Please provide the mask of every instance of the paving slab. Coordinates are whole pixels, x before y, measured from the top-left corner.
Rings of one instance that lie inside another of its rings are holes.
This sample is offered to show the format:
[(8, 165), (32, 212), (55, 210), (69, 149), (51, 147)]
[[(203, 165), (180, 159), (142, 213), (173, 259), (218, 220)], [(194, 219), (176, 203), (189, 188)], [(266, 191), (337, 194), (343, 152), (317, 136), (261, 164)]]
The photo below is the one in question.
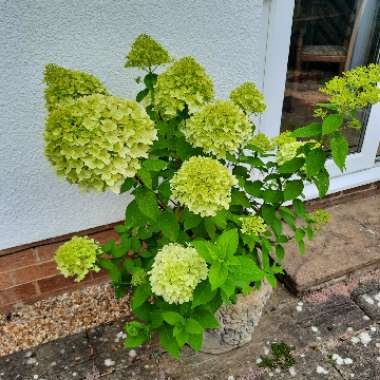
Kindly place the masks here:
[(290, 289), (297, 293), (303, 293), (315, 289), (328, 282), (368, 267), (373, 267), (380, 264), (380, 193), (368, 197), (340, 204), (327, 209), (331, 215), (331, 221), (315, 237), (312, 241), (306, 242), (306, 253), (301, 257), (293, 244), (289, 244), (284, 263), (286, 275), (285, 280)]

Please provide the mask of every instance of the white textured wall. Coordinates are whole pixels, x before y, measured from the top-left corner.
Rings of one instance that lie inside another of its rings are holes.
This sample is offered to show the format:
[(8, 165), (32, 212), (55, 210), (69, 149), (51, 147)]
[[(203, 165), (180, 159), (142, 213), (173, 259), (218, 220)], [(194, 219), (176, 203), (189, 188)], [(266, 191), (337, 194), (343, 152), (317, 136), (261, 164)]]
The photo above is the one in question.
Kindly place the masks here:
[(45, 64), (51, 62), (75, 69), (89, 71), (105, 82), (114, 95), (133, 97), (137, 89), (133, 79), (135, 72), (123, 68), (124, 58), (134, 37), (143, 32), (149, 33), (163, 43), (175, 57), (193, 54), (206, 68), (215, 81), (218, 96), (226, 96), (233, 87), (245, 80), (254, 80), (261, 86), (263, 70), (265, 33), (265, 20), (262, 0), (71, 0), (0, 0), (0, 198), (0, 249), (18, 245), (116, 221), (122, 219), (127, 199), (113, 194), (83, 194), (75, 187), (60, 181), (55, 175), (43, 155), (44, 108), (42, 75)]

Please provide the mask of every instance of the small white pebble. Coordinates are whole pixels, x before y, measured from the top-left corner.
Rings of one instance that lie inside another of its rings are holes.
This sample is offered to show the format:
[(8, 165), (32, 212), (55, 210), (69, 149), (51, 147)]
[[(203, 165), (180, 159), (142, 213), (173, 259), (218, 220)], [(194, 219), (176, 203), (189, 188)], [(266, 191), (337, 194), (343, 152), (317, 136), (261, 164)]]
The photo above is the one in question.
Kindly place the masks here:
[(375, 300), (379, 302), (380, 302), (380, 292), (378, 293), (374, 296), (374, 298)]
[(344, 363), (344, 361), (342, 357), (339, 357), (341, 356), (337, 354), (333, 354), (332, 357), (332, 358), (338, 366), (339, 365), (343, 365)]
[(235, 380), (234, 376), (230, 375), (229, 375), (227, 379), (228, 380)]
[(374, 326), (373, 325), (370, 329), (372, 332), (376, 332), (377, 328)]
[(77, 376), (77, 372), (73, 372), (72, 375), (74, 377), (76, 377)]
[(348, 327), (346, 331), (349, 333), (353, 333), (353, 331), (354, 331), (352, 327)]
[(274, 374), (271, 372), (267, 375), (269, 375), (269, 377), (273, 377)]
[(289, 373), (292, 377), (296, 376), (296, 371), (294, 367), (290, 367), (289, 369)]
[(322, 338), (318, 336), (317, 338), (316, 336), (316, 340), (321, 341), (322, 339)]
[(277, 373), (281, 373), (281, 369), (280, 368), (276, 368), (275, 371)]
[(258, 364), (262, 363), (263, 360), (261, 358), (257, 358), (256, 361), (257, 365)]
[(352, 343), (356, 344), (360, 342), (360, 339), (359, 338), (355, 336), (356, 337), (352, 337), (351, 340)]
[(28, 358), (30, 358), (33, 354), (33, 352), (31, 351), (29, 351), (25, 353), (25, 357)]
[(304, 358), (305, 356), (305, 354), (301, 354), (300, 357)]
[(367, 321), (371, 319), (366, 315), (364, 315), (363, 317), (364, 318), (362, 319)]
[(372, 338), (371, 337), (368, 333), (369, 332), (363, 332), (359, 334), (359, 338), (362, 344), (366, 346), (367, 346), (367, 344), (371, 342)]
[(144, 366), (145, 369), (149, 369), (150, 366), (147, 364), (145, 365)]
[(37, 380), (39, 378), (39, 374), (38, 376), (37, 374), (33, 376), (33, 379)]
[(36, 364), (37, 360), (35, 358), (31, 357), (27, 359), (26, 364), (28, 365), (32, 365)]
[(378, 362), (380, 362), (380, 356), (378, 356), (377, 359)]
[(264, 354), (267, 355), (270, 353), (269, 348), (268, 347), (264, 347)]
[(302, 312), (303, 309), (302, 306), (297, 305), (296, 308), (297, 312)]
[(104, 364), (106, 367), (110, 367), (115, 365), (115, 362), (111, 359), (105, 359), (104, 362)]
[(299, 307), (300, 306), (303, 306), (303, 302), (299, 301), (301, 302), (298, 302)]
[(353, 364), (353, 360), (350, 358), (346, 358), (342, 359), (344, 360), (344, 362), (345, 365), (349, 365)]
[(365, 294), (361, 297), (365, 300), (364, 301), (371, 305), (373, 305), (375, 302), (369, 295)]
[(318, 374), (327, 374), (329, 373), (326, 369), (321, 366), (317, 366), (316, 371)]
[(311, 330), (314, 332), (318, 332), (319, 331), (318, 327), (314, 326), (311, 326)]
[(128, 352), (130, 353), (128, 354), (130, 358), (134, 358), (138, 355), (137, 354), (136, 350), (132, 349)]
[(58, 364), (54, 361), (49, 365), (52, 367), (56, 366)]

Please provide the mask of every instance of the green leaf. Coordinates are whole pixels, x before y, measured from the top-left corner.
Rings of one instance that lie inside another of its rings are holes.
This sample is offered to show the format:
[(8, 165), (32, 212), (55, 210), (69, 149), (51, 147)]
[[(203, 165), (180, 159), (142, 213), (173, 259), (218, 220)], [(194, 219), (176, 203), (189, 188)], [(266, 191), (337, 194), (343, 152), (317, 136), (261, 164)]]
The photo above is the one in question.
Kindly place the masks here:
[(196, 320), (192, 318), (186, 320), (186, 331), (190, 334), (202, 334), (204, 329), (200, 323)]
[(191, 308), (193, 309), (200, 305), (208, 304), (215, 296), (216, 294), (216, 290), (211, 290), (211, 287), (209, 282), (207, 281), (203, 281), (198, 285), (193, 294), (192, 304)]
[(146, 187), (150, 189), (152, 188), (152, 179), (151, 175), (148, 170), (147, 170), (142, 167), (142, 169), (141, 167), (137, 173), (137, 176)]
[(233, 189), (231, 193), (231, 200), (230, 204), (233, 205), (237, 205), (242, 206), (248, 208), (250, 207), (250, 203), (245, 194), (239, 190)]
[(319, 148), (317, 149), (313, 149), (309, 151), (306, 157), (306, 171), (309, 177), (312, 177), (318, 174), (324, 167), (325, 162), (327, 158), (327, 154), (321, 149)]
[(304, 204), (301, 200), (297, 199), (296, 198), (293, 202), (294, 210), (295, 208), (296, 215), (302, 218), (306, 215), (306, 210)]
[(137, 93), (136, 98), (136, 100), (137, 102), (141, 102), (149, 93), (149, 89), (147, 88), (145, 88), (145, 89)]
[(125, 339), (124, 344), (125, 348), (134, 348), (138, 347), (142, 344), (147, 340), (147, 336), (143, 335), (139, 335), (141, 336), (127, 336), (126, 341)]
[(208, 235), (212, 241), (213, 240), (214, 240), (216, 236), (216, 228), (215, 224), (210, 218), (206, 218), (205, 220), (204, 218), (204, 226)]
[(184, 214), (184, 223), (185, 231), (193, 228), (198, 226), (201, 223), (202, 219), (200, 216), (191, 212), (186, 208), (185, 207)]
[(160, 212), (155, 194), (151, 191), (145, 188), (140, 188), (135, 193), (135, 199), (137, 203), (139, 210), (146, 216), (155, 222), (159, 218)]
[(132, 309), (136, 309), (142, 305), (148, 298), (151, 294), (150, 284), (143, 284), (139, 286), (133, 291), (132, 302)]
[(257, 180), (253, 182), (249, 182), (247, 181), (244, 186), (245, 190), (251, 195), (255, 196), (256, 197), (261, 197), (262, 193), (261, 189), (263, 185), (263, 184), (261, 181)]
[(262, 215), (264, 219), (267, 224), (271, 224), (272, 221), (275, 217), (276, 210), (273, 206), (265, 204), (264, 204), (261, 210)]
[(157, 74), (149, 72), (144, 78), (144, 83), (149, 90), (152, 91), (155, 83), (156, 83), (157, 79)]
[(162, 160), (156, 159), (148, 159), (143, 162), (143, 167), (148, 170), (151, 171), (157, 172), (163, 170), (167, 168), (168, 164), (167, 162)]
[(188, 339), (189, 334), (186, 331), (183, 325), (178, 325), (174, 327), (173, 331), (173, 335), (175, 338), (180, 348), (182, 348), (187, 341)]
[(169, 199), (171, 195), (170, 183), (169, 181), (165, 181), (161, 183), (158, 188), (158, 191), (162, 200), (166, 202), (168, 202)]
[(298, 157), (293, 158), (293, 159), (286, 162), (278, 168), (279, 173), (288, 174), (289, 174), (293, 173), (297, 171), (303, 166), (305, 161), (304, 158)]
[(135, 180), (132, 178), (127, 178), (122, 185), (120, 189), (120, 193), (123, 193), (128, 191), (132, 188), (135, 183)]
[(224, 283), (227, 279), (228, 274), (228, 270), (225, 265), (222, 264), (224, 263), (216, 262), (211, 265), (209, 272), (209, 275), (208, 275), (212, 290), (216, 289), (223, 285)]
[(175, 216), (172, 211), (166, 210), (166, 211), (162, 213), (161, 217), (159, 219), (159, 225), (164, 236), (165, 236), (171, 241), (176, 241), (178, 237), (179, 231), (179, 225), (177, 220)]
[(147, 222), (146, 216), (142, 214), (137, 204), (136, 200), (133, 200), (127, 207), (125, 215), (125, 223), (127, 227), (136, 227), (145, 225)]
[(303, 181), (301, 180), (295, 180), (291, 181), (287, 181), (285, 185), (284, 194), (284, 199), (285, 201), (294, 199), (295, 198), (302, 194), (304, 188)]
[(106, 269), (113, 283), (118, 284), (121, 280), (121, 276), (122, 274), (120, 269), (118, 265), (114, 262), (110, 260), (106, 259), (100, 259), (99, 262), (100, 267)]
[(196, 334), (192, 335), (191, 333), (188, 338), (188, 342), (192, 349), (197, 352), (200, 351), (202, 345), (203, 339), (203, 334)]
[(305, 137), (307, 137), (318, 136), (322, 134), (322, 126), (320, 123), (316, 122), (312, 122), (306, 126), (295, 130), (290, 134), (294, 137), (300, 138)]
[(183, 325), (185, 324), (185, 320), (183, 316), (177, 312), (171, 311), (164, 311), (166, 312), (162, 312), (162, 317), (165, 322), (169, 324), (174, 326), (177, 325)]
[(209, 311), (205, 309), (200, 309), (202, 310), (196, 310), (195, 318), (197, 319), (204, 329), (211, 328), (216, 328), (220, 327), (220, 325), (219, 321), (215, 318), (214, 314)]
[(215, 260), (216, 256), (215, 252), (215, 248), (214, 244), (208, 241), (204, 240), (195, 240), (197, 241), (192, 241), (191, 243), (196, 250), (197, 250), (198, 254), (206, 260), (206, 262), (211, 263)]
[(269, 189), (264, 191), (263, 190), (262, 197), (265, 202), (274, 204), (281, 203), (283, 200), (283, 195), (282, 191)]
[(281, 245), (277, 245), (275, 249), (276, 254), (276, 258), (280, 261), (282, 261), (283, 260), (285, 255), (285, 251), (283, 247)]
[(349, 147), (347, 140), (341, 133), (336, 133), (332, 138), (330, 142), (330, 145), (333, 159), (336, 164), (336, 165), (341, 169), (342, 173), (345, 168), (345, 164), (347, 155), (348, 155)]
[(225, 251), (227, 255), (232, 256), (237, 250), (239, 242), (239, 235), (237, 229), (235, 228), (236, 229), (231, 229), (225, 232), (217, 238), (216, 243)]
[(220, 229), (225, 229), (227, 225), (227, 213), (225, 210), (219, 212), (214, 216), (209, 219)]
[(171, 327), (167, 326), (162, 326), (164, 327), (161, 327), (159, 335), (160, 335), (160, 345), (171, 355), (176, 358), (179, 358), (180, 354), (180, 350), (177, 342), (174, 336), (173, 335), (173, 330)]
[(303, 240), (303, 239), (305, 235), (305, 231), (301, 228), (297, 229), (297, 230), (295, 234), (295, 240), (298, 242), (302, 240)]
[(322, 126), (322, 135), (326, 135), (331, 133), (334, 132), (340, 128), (343, 123), (343, 117), (339, 114), (331, 114), (326, 117), (323, 121)]
[(323, 169), (317, 176), (313, 178), (314, 182), (316, 185), (318, 189), (320, 197), (324, 197), (326, 194), (328, 190), (329, 186), (329, 175), (326, 169)]

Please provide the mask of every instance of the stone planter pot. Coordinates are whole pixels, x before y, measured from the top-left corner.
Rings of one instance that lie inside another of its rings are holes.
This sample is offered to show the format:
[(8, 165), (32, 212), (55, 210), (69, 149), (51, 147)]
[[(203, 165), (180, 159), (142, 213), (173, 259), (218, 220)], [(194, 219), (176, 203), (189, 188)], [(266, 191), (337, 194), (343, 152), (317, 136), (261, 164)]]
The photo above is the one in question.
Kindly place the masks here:
[(218, 354), (230, 351), (243, 345), (249, 343), (252, 339), (252, 335), (261, 317), (263, 309), (270, 297), (272, 292), (272, 288), (267, 282), (263, 282), (259, 291), (254, 291), (247, 296), (239, 295), (236, 304), (228, 305), (223, 305), (216, 314), (216, 318), (219, 320), (221, 327), (217, 329), (210, 329), (205, 332), (204, 339), (201, 350), (202, 352), (214, 354)]

